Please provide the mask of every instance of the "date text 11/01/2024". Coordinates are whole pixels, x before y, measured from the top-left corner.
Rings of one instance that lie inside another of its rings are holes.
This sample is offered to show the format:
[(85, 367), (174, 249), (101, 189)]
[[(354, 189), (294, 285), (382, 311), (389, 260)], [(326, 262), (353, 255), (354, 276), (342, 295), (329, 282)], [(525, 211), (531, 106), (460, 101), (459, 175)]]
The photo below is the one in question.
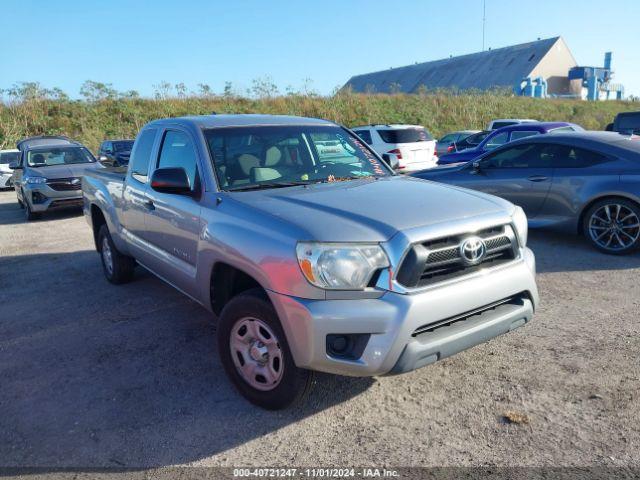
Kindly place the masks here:
[(358, 477), (365, 478), (395, 478), (399, 476), (398, 470), (380, 468), (362, 468), (358, 469), (350, 468), (306, 468), (302, 469), (292, 468), (241, 468), (233, 470), (233, 477), (263, 477), (268, 478), (281, 477), (326, 478), (354, 478)]

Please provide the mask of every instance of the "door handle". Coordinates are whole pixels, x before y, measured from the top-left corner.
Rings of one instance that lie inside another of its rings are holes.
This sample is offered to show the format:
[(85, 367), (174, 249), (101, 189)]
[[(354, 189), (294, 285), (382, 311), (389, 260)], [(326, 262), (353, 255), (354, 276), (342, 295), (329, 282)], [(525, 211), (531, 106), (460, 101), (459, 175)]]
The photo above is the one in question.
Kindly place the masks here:
[(534, 176), (530, 176), (527, 178), (529, 181), (536, 182), (542, 182), (548, 180), (548, 177), (543, 175), (532, 175)]
[(155, 210), (155, 206), (152, 200), (146, 200), (143, 204), (147, 210)]

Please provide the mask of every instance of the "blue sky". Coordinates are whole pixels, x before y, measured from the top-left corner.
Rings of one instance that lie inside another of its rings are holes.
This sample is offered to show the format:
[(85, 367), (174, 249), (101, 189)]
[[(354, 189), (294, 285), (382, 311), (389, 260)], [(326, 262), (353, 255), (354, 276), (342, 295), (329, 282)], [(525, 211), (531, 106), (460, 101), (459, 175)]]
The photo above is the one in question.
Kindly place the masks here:
[[(206, 83), (219, 93), (227, 80), (241, 93), (251, 86), (252, 79), (268, 76), (284, 91), (287, 86), (301, 88), (306, 78), (311, 79), (311, 87), (322, 95), (347, 82), (351, 75), (478, 51), (482, 46), (482, 0), (302, 0), (225, 0), (139, 0), (55, 0), (2, 0), (2, 45), (0, 49), (0, 89), (21, 81), (37, 81), (47, 88), (59, 87), (75, 98), (83, 81), (89, 79), (110, 83), (119, 91), (134, 89), (147, 97), (160, 82), (183, 83), (193, 90), (200, 83)], [(607, 8), (597, 0), (543, 0), (531, 1), (486, 0), (486, 46), (495, 48), (559, 35), (563, 36), (580, 65), (602, 65), (605, 50), (613, 50), (613, 68), (616, 73), (615, 81), (624, 84), (628, 94), (640, 95), (640, 0), (616, 0)]]

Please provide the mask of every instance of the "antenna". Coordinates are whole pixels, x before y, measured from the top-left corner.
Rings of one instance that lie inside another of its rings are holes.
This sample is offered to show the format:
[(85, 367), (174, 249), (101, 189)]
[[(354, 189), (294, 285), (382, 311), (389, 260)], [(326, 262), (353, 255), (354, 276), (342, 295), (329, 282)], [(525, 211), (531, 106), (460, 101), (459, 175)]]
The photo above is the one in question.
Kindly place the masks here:
[(485, 33), (486, 13), (486, 0), (483, 0), (483, 8), (482, 29), (482, 51), (486, 50), (485, 49)]

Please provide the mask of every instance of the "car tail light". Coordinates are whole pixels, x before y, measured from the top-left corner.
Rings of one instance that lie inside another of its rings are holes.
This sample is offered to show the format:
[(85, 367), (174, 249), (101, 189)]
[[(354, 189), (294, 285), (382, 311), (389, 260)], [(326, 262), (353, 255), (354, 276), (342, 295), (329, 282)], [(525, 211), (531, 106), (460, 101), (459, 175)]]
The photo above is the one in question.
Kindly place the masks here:
[(396, 155), (397, 159), (400, 160), (402, 159), (402, 155), (400, 149), (394, 149), (390, 151), (387, 153)]

